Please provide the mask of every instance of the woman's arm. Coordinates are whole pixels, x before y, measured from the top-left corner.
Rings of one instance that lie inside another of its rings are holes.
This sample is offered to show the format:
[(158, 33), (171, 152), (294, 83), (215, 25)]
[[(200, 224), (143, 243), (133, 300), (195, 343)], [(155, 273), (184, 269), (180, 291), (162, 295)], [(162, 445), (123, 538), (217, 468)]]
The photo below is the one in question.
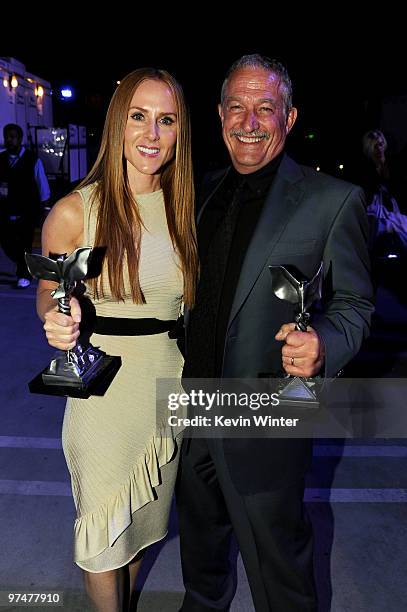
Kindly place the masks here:
[[(49, 214), (44, 224), (42, 232), (42, 254), (48, 257), (50, 253), (70, 253), (83, 244), (83, 207), (80, 195), (74, 192), (57, 202)], [(59, 349), (66, 350), (73, 348), (79, 335), (80, 307), (76, 298), (71, 298), (71, 317), (58, 312), (58, 307), (55, 300), (51, 297), (51, 292), (57, 287), (57, 283), (40, 279), (37, 292), (37, 312), (41, 320), (45, 322), (44, 327), (49, 344)]]

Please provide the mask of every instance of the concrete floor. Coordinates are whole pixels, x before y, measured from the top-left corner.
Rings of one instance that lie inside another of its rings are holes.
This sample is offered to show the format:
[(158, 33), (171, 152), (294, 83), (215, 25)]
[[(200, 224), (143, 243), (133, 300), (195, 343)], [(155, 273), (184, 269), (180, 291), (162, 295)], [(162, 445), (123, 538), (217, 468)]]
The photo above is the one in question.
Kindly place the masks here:
[[(61, 448), (60, 437), (65, 399), (29, 394), (26, 383), (50, 360), (52, 350), (46, 345), (40, 323), (35, 314), (35, 286), (19, 291), (13, 288), (12, 265), (0, 251), (0, 315), (2, 324), (1, 345), (0, 439), (0, 538), (1, 546), (0, 569), (0, 591), (21, 591), (58, 590), (63, 592), (65, 611), (85, 612), (90, 609), (84, 593), (81, 572), (72, 562), (72, 531), (74, 508), (70, 493), (69, 479)], [(375, 612), (407, 610), (407, 586), (405, 578), (407, 560), (407, 442), (399, 439), (359, 440), (318, 440), (315, 447), (313, 467), (307, 482), (306, 501), (315, 529), (316, 566), (321, 612)], [(178, 610), (183, 592), (179, 560), (179, 545), (176, 516), (173, 511), (168, 539), (148, 551), (139, 582), (141, 593), (137, 608), (139, 612), (172, 612)], [(356, 368), (389, 356), (392, 375), (405, 376), (407, 344), (407, 309), (387, 288), (380, 288), (378, 329)], [(239, 586), (231, 611), (250, 612), (253, 608), (243, 568), (239, 558)], [(17, 610), (17, 606), (5, 605), (4, 610)], [(57, 610), (61, 607), (43, 607), (35, 609)]]

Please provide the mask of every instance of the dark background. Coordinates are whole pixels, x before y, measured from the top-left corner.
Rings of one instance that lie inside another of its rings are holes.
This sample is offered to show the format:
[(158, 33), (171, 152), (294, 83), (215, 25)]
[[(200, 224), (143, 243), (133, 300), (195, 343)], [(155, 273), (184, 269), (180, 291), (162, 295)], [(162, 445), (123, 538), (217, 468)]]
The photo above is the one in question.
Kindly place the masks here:
[[(226, 164), (227, 159), (221, 138), (217, 107), (223, 77), (231, 63), (243, 54), (257, 52), (279, 59), (287, 66), (294, 84), (294, 103), (299, 111), (297, 123), (288, 140), (288, 150), (298, 161), (320, 167), (323, 171), (357, 181), (357, 170), (361, 155), (361, 138), (365, 130), (382, 126), (384, 105), (390, 100), (396, 101), (392, 129), (387, 131), (390, 151), (407, 144), (407, 82), (405, 32), (396, 32), (402, 16), (392, 13), (389, 21), (386, 14), (369, 11), (369, 22), (356, 23), (353, 15), (328, 7), (304, 18), (295, 15), (295, 30), (291, 24), (294, 14), (291, 6), (283, 16), (246, 4), (246, 10), (222, 28), (215, 14), (208, 18), (208, 6), (201, 18), (183, 26), (178, 20), (179, 8), (171, 5), (161, 8), (156, 4), (150, 12), (148, 7), (130, 7), (124, 11), (117, 26), (117, 13), (104, 14), (105, 26), (68, 21), (63, 38), (39, 44), (33, 35), (23, 36), (19, 42), (2, 39), (2, 56), (13, 56), (25, 64), (27, 70), (51, 82), (54, 92), (54, 124), (59, 127), (74, 122), (88, 127), (89, 163), (95, 159), (106, 110), (118, 80), (135, 68), (147, 65), (165, 68), (179, 80), (184, 89), (191, 112), (193, 131), (193, 150), (196, 174)], [(62, 102), (56, 93), (63, 84), (74, 89), (74, 99)], [(339, 162), (345, 165), (343, 172), (338, 170)], [(312, 141), (306, 136), (314, 133)]]

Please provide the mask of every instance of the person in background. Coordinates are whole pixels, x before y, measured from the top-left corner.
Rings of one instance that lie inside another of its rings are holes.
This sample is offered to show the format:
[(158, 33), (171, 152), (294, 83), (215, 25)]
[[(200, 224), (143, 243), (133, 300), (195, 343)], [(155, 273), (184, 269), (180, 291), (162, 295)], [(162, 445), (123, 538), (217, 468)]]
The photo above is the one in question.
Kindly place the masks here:
[(361, 184), (365, 191), (367, 203), (367, 211), (370, 223), (369, 245), (373, 260), (391, 257), (397, 258), (407, 256), (407, 216), (402, 212), (406, 210), (405, 183), (406, 179), (405, 160), (403, 155), (389, 155), (387, 141), (383, 132), (378, 129), (374, 129), (365, 133), (362, 139), (362, 146), (364, 157), (364, 163), (361, 174)]
[(40, 218), (41, 206), (46, 206), (50, 197), (50, 189), (43, 165), (40, 159), (22, 145), (23, 131), (18, 124), (6, 124), (3, 129), (5, 150), (0, 155), (0, 243), (5, 253), (16, 265), (17, 287), (22, 289), (28, 287), (32, 280), (25, 261), (25, 252), (31, 252), (35, 228)]
[(388, 186), (390, 178), (390, 166), (388, 158), (386, 158), (386, 151), (388, 147), (387, 141), (382, 131), (375, 129), (367, 132), (363, 135), (362, 142), (362, 146), (365, 164), (362, 177), (361, 182), (365, 191), (368, 206), (371, 202), (374, 195), (378, 190), (380, 185), (384, 185)]

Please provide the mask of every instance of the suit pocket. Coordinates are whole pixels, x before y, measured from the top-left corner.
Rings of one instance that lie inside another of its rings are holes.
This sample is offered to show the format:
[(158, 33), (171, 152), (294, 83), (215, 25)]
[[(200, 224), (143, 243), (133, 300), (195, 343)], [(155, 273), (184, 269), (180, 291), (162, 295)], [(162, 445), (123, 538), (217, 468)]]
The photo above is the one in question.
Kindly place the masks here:
[(317, 241), (316, 239), (310, 239), (306, 240), (279, 241), (275, 246), (270, 254), (271, 257), (280, 256), (288, 256), (305, 255), (313, 252), (315, 248)]

